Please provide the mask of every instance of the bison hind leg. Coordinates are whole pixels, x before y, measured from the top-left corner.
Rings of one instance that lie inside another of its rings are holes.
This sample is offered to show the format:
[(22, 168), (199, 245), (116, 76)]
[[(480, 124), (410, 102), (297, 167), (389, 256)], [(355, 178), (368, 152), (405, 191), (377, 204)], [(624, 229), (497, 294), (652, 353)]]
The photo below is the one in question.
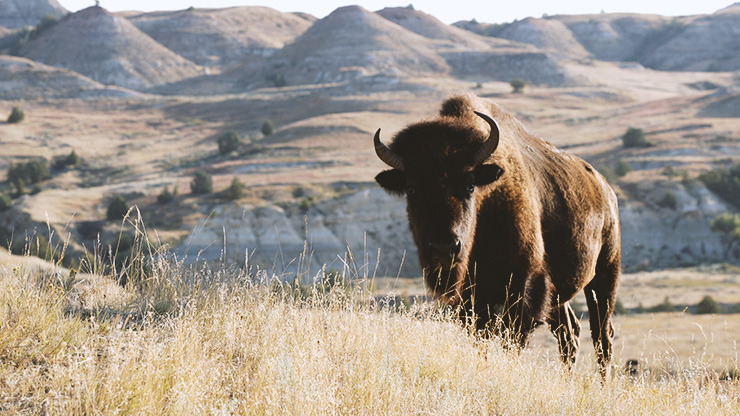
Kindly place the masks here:
[(606, 379), (608, 366), (611, 360), (614, 329), (612, 322), (612, 316), (616, 299), (616, 291), (619, 275), (619, 265), (616, 261), (614, 265), (597, 265), (596, 276), (585, 288), (586, 299), (588, 308), (591, 334), (596, 353), (599, 370), (602, 380)]
[(556, 308), (552, 311), (548, 321), (551, 331), (557, 340), (561, 359), (566, 366), (570, 369), (575, 364), (577, 353), (580, 347), (580, 332), (581, 328), (580, 323), (569, 303), (567, 302), (561, 306)]

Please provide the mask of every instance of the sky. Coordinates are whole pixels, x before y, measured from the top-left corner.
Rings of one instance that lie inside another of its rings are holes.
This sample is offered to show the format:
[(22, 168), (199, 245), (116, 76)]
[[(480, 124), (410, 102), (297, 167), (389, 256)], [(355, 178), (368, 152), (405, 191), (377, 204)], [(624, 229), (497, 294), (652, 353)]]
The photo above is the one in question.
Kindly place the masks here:
[[(260, 1), (240, 0), (100, 0), (100, 5), (110, 11), (136, 10), (143, 11), (182, 10), (192, 6), (198, 8), (217, 8), (235, 6), (268, 6), (283, 12), (306, 12), (319, 18), (323, 18), (337, 8), (345, 5), (358, 4), (371, 11), (376, 11), (386, 7), (403, 7), (413, 3), (414, 8), (425, 12), (448, 24), (458, 21), (475, 19), (480, 22), (495, 23), (503, 23), (532, 16), (540, 17), (544, 14), (584, 14), (625, 12), (674, 16), (698, 14), (711, 14), (717, 10), (732, 4), (733, 0), (706, 0), (698, 1), (656, 0), (563, 0), (559, 1), (547, 0), (459, 0), (455, 1), (431, 0), (412, 1), (374, 0), (315, 0), (311, 1), (299, 0), (264, 0)], [(72, 12), (94, 5), (95, 0), (56, 0)]]

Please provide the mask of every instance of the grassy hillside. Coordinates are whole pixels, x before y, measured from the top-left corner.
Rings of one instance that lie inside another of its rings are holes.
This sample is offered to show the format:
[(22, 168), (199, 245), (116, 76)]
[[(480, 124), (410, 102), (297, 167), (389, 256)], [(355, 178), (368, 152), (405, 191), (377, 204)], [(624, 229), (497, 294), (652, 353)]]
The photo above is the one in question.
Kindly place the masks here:
[[(535, 339), (533, 347), (520, 355), (502, 349), (497, 341), (481, 341), (432, 304), (418, 304), (399, 311), (367, 294), (368, 281), (352, 288), (345, 284), (308, 286), (270, 283), (268, 279), (234, 269), (216, 270), (184, 267), (172, 262), (157, 262), (146, 279), (130, 279), (124, 290), (107, 277), (78, 274), (33, 263), (31, 259), (5, 256), (0, 261), (0, 412), (12, 414), (349, 414), (594, 414), (738, 414), (738, 381), (724, 381), (699, 350), (684, 365), (677, 361), (669, 343), (651, 356), (643, 376), (631, 379), (620, 372), (616, 363), (610, 379), (602, 386), (593, 365), (593, 350), (584, 356), (574, 372), (563, 371), (553, 348)], [(724, 342), (718, 338), (704, 344)]]

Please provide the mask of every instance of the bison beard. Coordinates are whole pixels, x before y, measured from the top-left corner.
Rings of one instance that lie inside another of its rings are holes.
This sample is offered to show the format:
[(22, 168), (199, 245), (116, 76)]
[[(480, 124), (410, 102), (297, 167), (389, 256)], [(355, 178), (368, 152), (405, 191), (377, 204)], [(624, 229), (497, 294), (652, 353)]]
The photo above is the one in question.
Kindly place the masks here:
[(574, 363), (579, 344), (580, 324), (568, 302), (581, 290), (585, 291), (594, 343), (601, 374), (605, 376), (611, 355), (613, 331), (611, 320), (620, 270), (620, 238), (616, 196), (602, 176), (582, 160), (559, 150), (531, 134), (513, 117), (495, 104), (471, 95), (453, 97), (443, 102), (439, 117), (413, 124), (397, 133), (389, 147), (382, 142), (378, 129), (373, 141), (378, 157), (392, 168), (377, 175), (375, 180), (390, 194), (406, 197), (409, 226), (417, 247), (426, 285), (440, 299), (459, 308), (461, 319), (474, 324), (484, 335), (498, 328), (524, 346), (532, 330), (540, 323), (547, 323), (557, 339), (562, 359), (569, 366)]

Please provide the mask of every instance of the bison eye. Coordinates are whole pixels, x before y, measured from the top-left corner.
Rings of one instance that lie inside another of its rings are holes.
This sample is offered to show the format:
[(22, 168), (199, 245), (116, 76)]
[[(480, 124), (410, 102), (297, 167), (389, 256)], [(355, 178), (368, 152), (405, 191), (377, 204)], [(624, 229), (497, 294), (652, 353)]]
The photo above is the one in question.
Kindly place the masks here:
[(415, 194), (416, 190), (416, 189), (410, 186), (409, 185), (406, 189), (406, 191), (408, 195), (411, 195)]
[(467, 194), (471, 194), (473, 193), (475, 189), (475, 185), (473, 184), (469, 184), (468, 186), (467, 184), (466, 191), (469, 193)]

